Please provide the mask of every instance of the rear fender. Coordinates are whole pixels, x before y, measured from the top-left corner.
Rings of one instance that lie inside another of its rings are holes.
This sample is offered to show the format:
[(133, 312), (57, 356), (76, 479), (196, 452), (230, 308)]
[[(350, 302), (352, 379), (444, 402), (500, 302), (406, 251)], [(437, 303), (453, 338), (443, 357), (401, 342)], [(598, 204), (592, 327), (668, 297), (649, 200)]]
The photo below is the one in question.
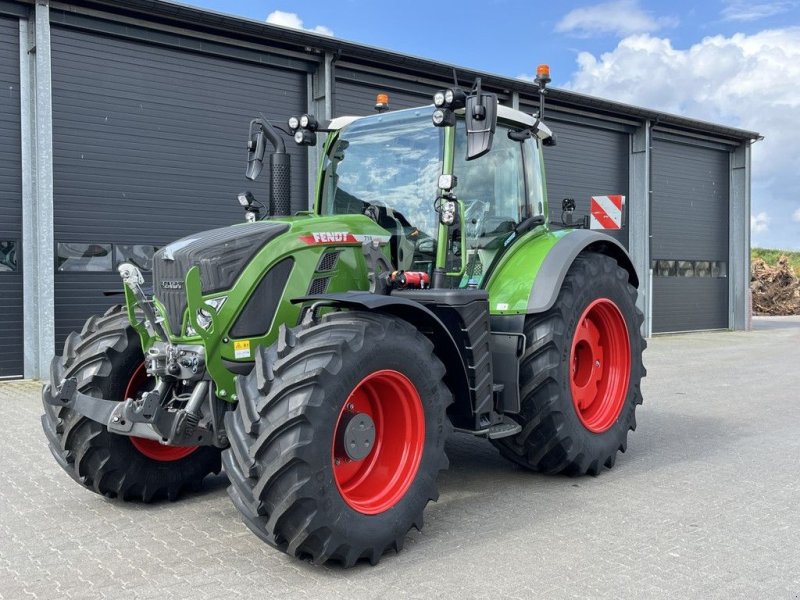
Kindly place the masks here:
[(575, 259), (581, 252), (590, 251), (609, 256), (615, 259), (620, 266), (628, 272), (630, 283), (637, 289), (639, 285), (639, 279), (632, 262), (625, 248), (615, 239), (605, 234), (595, 231), (578, 229), (560, 239), (551, 249), (542, 263), (536, 276), (528, 302), (527, 313), (539, 313), (549, 310), (554, 304), (567, 273)]
[(581, 252), (588, 251), (604, 254), (613, 258), (628, 272), (630, 284), (638, 288), (639, 280), (632, 262), (625, 248), (615, 239), (601, 232), (581, 229), (566, 229), (552, 232), (534, 231), (513, 243), (491, 274), (486, 287), (490, 297), (490, 312), (492, 316), (522, 315), (543, 312), (550, 309), (555, 302), (566, 274), (575, 259)]

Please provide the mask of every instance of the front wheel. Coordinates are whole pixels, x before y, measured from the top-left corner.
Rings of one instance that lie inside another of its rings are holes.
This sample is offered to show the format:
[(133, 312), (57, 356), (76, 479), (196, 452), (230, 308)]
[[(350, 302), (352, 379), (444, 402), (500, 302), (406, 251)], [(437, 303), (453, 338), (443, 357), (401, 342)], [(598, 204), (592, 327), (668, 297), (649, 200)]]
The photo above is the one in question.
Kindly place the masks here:
[(612, 468), (618, 452), (626, 450), (628, 431), (636, 428), (635, 409), (642, 401), (640, 382), (645, 373), (641, 357), (646, 344), (640, 333), (642, 314), (635, 306), (637, 291), (628, 281), (628, 274), (613, 258), (596, 253), (587, 252), (578, 256), (568, 271), (554, 306), (548, 312), (528, 316), (525, 321), (526, 349), (520, 361), (520, 378), (521, 412), (517, 417), (523, 428), (517, 436), (492, 440), (503, 456), (530, 469), (547, 473), (588, 474), (596, 475), (604, 467)]
[[(44, 414), (41, 419), (51, 452), (59, 464), (70, 476), (87, 489), (107, 497), (148, 502), (166, 497), (171, 500), (177, 499), (185, 489), (197, 489), (209, 473), (218, 473), (221, 467), (220, 450), (213, 447), (181, 447), (169, 446), (147, 439), (124, 436), (109, 432), (105, 426), (64, 407), (56, 407), (44, 401)], [(63, 356), (54, 357), (51, 364), (51, 384), (56, 385), (66, 378), (76, 378), (80, 392), (101, 398), (121, 401), (132, 398), (149, 387), (139, 338), (129, 322), (125, 308), (115, 305), (101, 317), (93, 316), (86, 323), (80, 334), (73, 332), (66, 340)]]
[(267, 543), (288, 554), (322, 563), (331, 560), (349, 567), (364, 558), (375, 564), (387, 549), (399, 550), (410, 527), (422, 528), (422, 512), (429, 501), (438, 499), (436, 477), (448, 465), (444, 445), (451, 427), (445, 413), (452, 396), (443, 382), (445, 368), (434, 354), (431, 342), (410, 324), (395, 317), (359, 312), (327, 315), (319, 323), (290, 330), (283, 328), (278, 343), (267, 349), (259, 349), (252, 374), (237, 378), (238, 405), (235, 411), (226, 415), (226, 429), (232, 446), (223, 453), (223, 464), (231, 482), (229, 493), (248, 527)]

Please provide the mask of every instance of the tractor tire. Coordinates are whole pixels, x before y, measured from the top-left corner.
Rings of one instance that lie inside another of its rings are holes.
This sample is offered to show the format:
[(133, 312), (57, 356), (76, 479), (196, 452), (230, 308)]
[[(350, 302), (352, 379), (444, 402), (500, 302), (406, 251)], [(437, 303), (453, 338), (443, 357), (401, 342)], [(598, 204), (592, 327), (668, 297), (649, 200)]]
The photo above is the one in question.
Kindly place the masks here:
[[(432, 343), (406, 321), (395, 317), (363, 312), (345, 312), (329, 314), (314, 324), (281, 330), (279, 340), (269, 348), (259, 348), (251, 374), (237, 377), (238, 408), (224, 417), (231, 446), (223, 452), (223, 465), (230, 481), (229, 494), (248, 527), (263, 541), (292, 556), (322, 564), (329, 561), (350, 567), (363, 558), (375, 565), (387, 549), (400, 551), (409, 528), (422, 529), (424, 508), (430, 500), (438, 500), (437, 475), (449, 465), (443, 446), (452, 428), (445, 412), (453, 397), (443, 382), (445, 368), (433, 352)], [(352, 430), (373, 431), (372, 443), (362, 436), (356, 446)]]
[[(45, 402), (42, 423), (52, 454), (64, 470), (74, 479), (89, 490), (107, 497), (148, 502), (164, 498), (175, 501), (185, 489), (198, 489), (204, 477), (221, 469), (220, 449), (212, 447), (182, 447), (164, 446), (155, 441), (110, 433), (105, 426), (80, 415), (67, 408), (53, 406)], [(139, 337), (129, 322), (126, 310), (121, 306), (114, 306), (101, 317), (89, 317), (80, 334), (71, 333), (65, 343), (63, 356), (55, 356), (51, 364), (50, 382), (55, 385), (65, 378), (76, 378), (79, 392), (111, 400), (123, 400), (146, 388), (147, 380)]]
[(642, 353), (647, 344), (639, 332), (644, 316), (635, 306), (637, 291), (628, 281), (628, 273), (611, 257), (586, 251), (578, 256), (568, 271), (554, 306), (547, 312), (526, 316), (524, 329), (527, 345), (520, 362), (521, 413), (514, 416), (522, 426), (522, 431), (515, 436), (492, 440), (503, 456), (527, 468), (548, 474), (597, 475), (604, 467), (613, 468), (618, 451), (626, 452), (628, 431), (636, 428), (635, 410), (642, 401), (640, 382), (646, 372), (642, 362)]

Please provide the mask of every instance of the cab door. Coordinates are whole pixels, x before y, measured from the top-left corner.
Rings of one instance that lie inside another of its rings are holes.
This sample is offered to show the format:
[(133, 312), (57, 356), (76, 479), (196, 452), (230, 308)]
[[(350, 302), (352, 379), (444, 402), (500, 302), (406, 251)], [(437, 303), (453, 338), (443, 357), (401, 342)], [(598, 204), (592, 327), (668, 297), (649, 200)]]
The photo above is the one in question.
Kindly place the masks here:
[(456, 191), (464, 206), (463, 234), (466, 238), (466, 269), (460, 287), (481, 287), (487, 273), (507, 240), (520, 222), (529, 216), (534, 207), (530, 206), (523, 147), (524, 142), (509, 138), (510, 127), (498, 124), (491, 151), (477, 159), (466, 161), (466, 135), (462, 127), (457, 128), (454, 164), (454, 172), (458, 179)]

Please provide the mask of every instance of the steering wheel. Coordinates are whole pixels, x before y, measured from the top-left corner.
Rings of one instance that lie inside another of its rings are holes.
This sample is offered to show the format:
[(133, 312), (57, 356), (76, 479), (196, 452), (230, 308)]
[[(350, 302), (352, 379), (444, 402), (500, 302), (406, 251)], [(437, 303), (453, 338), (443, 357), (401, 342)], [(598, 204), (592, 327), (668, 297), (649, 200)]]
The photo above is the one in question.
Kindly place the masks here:
[(363, 214), (379, 224), (380, 219), (381, 215), (381, 208), (384, 208), (384, 214), (387, 207), (383, 202), (374, 200), (370, 202), (362, 201), (364, 205), (362, 212)]

